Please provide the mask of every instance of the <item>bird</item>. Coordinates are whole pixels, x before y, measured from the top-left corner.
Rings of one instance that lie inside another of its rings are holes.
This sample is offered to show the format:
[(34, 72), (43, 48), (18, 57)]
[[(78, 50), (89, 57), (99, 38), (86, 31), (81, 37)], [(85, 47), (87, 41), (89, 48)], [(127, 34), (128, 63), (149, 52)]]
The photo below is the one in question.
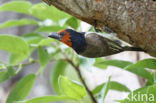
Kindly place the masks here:
[(96, 58), (101, 57), (108, 56), (119, 53), (125, 51), (139, 51), (146, 52), (141, 48), (134, 47), (128, 46), (121, 46), (121, 43), (116, 40), (112, 40), (101, 35), (95, 32), (78, 32), (74, 30), (70, 29), (65, 29), (57, 32), (51, 33), (48, 37), (56, 39), (60, 41), (70, 47), (78, 54), (85, 57), (92, 58)]

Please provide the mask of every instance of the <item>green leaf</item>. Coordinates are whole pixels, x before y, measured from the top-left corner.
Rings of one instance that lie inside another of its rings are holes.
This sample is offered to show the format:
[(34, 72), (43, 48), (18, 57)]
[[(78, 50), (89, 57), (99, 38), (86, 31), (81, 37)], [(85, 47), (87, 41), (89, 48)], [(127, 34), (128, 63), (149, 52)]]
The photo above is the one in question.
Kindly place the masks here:
[(146, 83), (146, 87), (147, 86), (151, 85), (156, 84), (156, 71), (153, 71), (152, 73), (153, 81), (152, 83), (149, 79)]
[(59, 88), (58, 81), (59, 76), (64, 74), (67, 66), (67, 63), (65, 61), (61, 60), (60, 60), (58, 61), (57, 61), (51, 70), (50, 78), (51, 84), (53, 88), (57, 94), (61, 94), (61, 92)]
[[(126, 70), (138, 75), (147, 79), (152, 83), (153, 81), (152, 75), (149, 73), (151, 72), (149, 72), (142, 67), (146, 67), (145, 66), (141, 66), (141, 64), (140, 63), (136, 65), (137, 64), (132, 64), (131, 62), (119, 60), (111, 60), (105, 61), (103, 60), (102, 62), (102, 58), (100, 63), (100, 60), (98, 60), (99, 63), (104, 65), (108, 65), (118, 67), (122, 69)], [(146, 63), (148, 62), (143, 62)]]
[(95, 61), (94, 66), (101, 69), (106, 69), (107, 67), (108, 66), (101, 63), (101, 62), (105, 60), (102, 58), (96, 58)]
[(141, 88), (138, 89), (129, 94), (127, 98), (123, 100), (119, 100), (120, 103), (155, 103), (156, 97), (156, 85), (151, 85), (153, 86), (148, 86)]
[(41, 41), (43, 41), (41, 40), (45, 38), (44, 37), (38, 33), (29, 33), (24, 35), (23, 34), (23, 39), (29, 44), (37, 44)]
[(4, 81), (9, 79), (10, 78), (15, 75), (15, 71), (13, 67), (8, 67), (5, 71), (1, 71), (0, 74), (0, 83), (4, 82)]
[(3, 71), (0, 72), (0, 83), (4, 81), (5, 81), (4, 77), (6, 73), (7, 72), (3, 70)]
[(80, 23), (81, 22), (77, 21), (79, 20), (74, 17), (70, 17), (66, 22), (66, 26), (67, 25), (73, 28), (73, 29), (77, 29), (79, 27)]
[(40, 46), (45, 46), (51, 44), (54, 40), (55, 39), (47, 38), (42, 40), (37, 44)]
[(2, 24), (0, 24), (0, 29), (6, 28), (19, 26), (30, 25), (38, 25), (38, 22), (34, 20), (28, 19), (23, 19), (19, 20), (10, 20)]
[(16, 84), (10, 93), (7, 99), (6, 103), (12, 103), (16, 101), (20, 101), (25, 99), (29, 93), (30, 92), (35, 80), (36, 76), (34, 74), (30, 74), (28, 75), (23, 78), (17, 83)]
[(102, 88), (100, 92), (100, 95), (98, 99), (99, 103), (104, 103), (104, 100), (110, 88), (110, 78), (112, 77), (109, 77), (108, 81), (106, 83)]
[[(140, 102), (138, 102), (135, 98), (138, 98), (139, 94), (146, 94), (146, 91), (147, 91), (147, 87), (139, 88), (139, 89), (134, 90), (133, 92), (132, 92), (128, 95), (128, 97), (122, 100), (115, 100), (121, 103), (140, 103)], [(142, 100), (141, 103), (143, 102), (144, 103)], [(135, 98), (133, 98), (135, 96)], [(133, 99), (135, 99), (134, 101)], [(138, 94), (138, 93), (140, 93)], [(138, 94), (138, 95), (137, 94)], [(132, 99), (132, 100), (131, 99)]]
[[(4, 4), (0, 7), (0, 12), (8, 11), (12, 11), (21, 13), (25, 13), (28, 14), (29, 13), (29, 9), (33, 6), (32, 5), (30, 2), (26, 1), (10, 1), (12, 2), (8, 2)], [(18, 6), (17, 7), (17, 5), (18, 5)]]
[(42, 47), (38, 47), (38, 52), (39, 62), (41, 66), (40, 72), (43, 73), (44, 70), (49, 61), (49, 59), (48, 54), (46, 50), (42, 49)]
[(6, 3), (0, 7), (0, 12), (5, 11), (11, 11), (19, 13), (23, 13), (28, 14), (42, 20), (50, 19), (56, 22), (60, 21), (59, 20), (71, 17), (71, 16), (66, 13), (59, 10), (52, 6), (48, 6), (47, 4), (43, 3), (41, 3), (33, 5), (30, 2), (26, 1), (14, 1)]
[(142, 60), (138, 62), (137, 63), (132, 65), (126, 68), (143, 68), (156, 69), (156, 59), (145, 59), (143, 60)]
[(61, 101), (70, 100), (72, 99), (66, 96), (42, 96), (44, 97), (39, 97), (33, 98), (29, 100), (25, 101), (25, 103), (41, 103), (50, 102)]
[(78, 100), (84, 98), (82, 97), (86, 96), (86, 91), (84, 87), (77, 82), (70, 80), (66, 77), (60, 76), (59, 79), (59, 84), (61, 91), (62, 89), (63, 94), (73, 99), (74, 99)]
[(6, 3), (0, 7), (0, 12), (5, 11), (11, 11), (19, 13), (23, 13), (28, 14), (42, 20), (50, 19), (56, 22), (60, 21), (59, 20), (71, 17), (71, 16), (66, 13), (61, 11), (57, 9), (53, 6), (48, 6), (47, 4), (43, 3), (41, 3), (33, 5), (30, 2), (26, 1), (14, 1)]
[(56, 22), (60, 21), (58, 20), (64, 19), (70, 17), (72, 16), (70, 16), (66, 13), (59, 10), (53, 6), (48, 6), (47, 4), (43, 3), (38, 3), (40, 4), (33, 5), (33, 6), (30, 11), (31, 11), (31, 15), (33, 15), (33, 16), (42, 20), (50, 19)]
[(15, 64), (26, 59), (29, 55), (29, 48), (27, 43), (21, 38), (16, 36), (6, 35), (0, 35), (0, 49), (8, 52), (11, 53), (10, 62), (10, 64)]
[(26, 59), (27, 57), (28, 56), (24, 56), (19, 54), (12, 54), (14, 53), (10, 54), (9, 59), (9, 63), (13, 65), (14, 65)]
[(99, 59), (99, 57), (96, 61), (96, 65), (102, 65), (113, 66), (121, 68), (124, 68), (129, 65), (130, 65), (134, 64), (128, 61), (118, 60), (111, 60)]
[(0, 35), (0, 49), (8, 52), (21, 55), (26, 56), (29, 54), (29, 48), (27, 43), (21, 38), (16, 36), (6, 35)]
[[(122, 92), (130, 92), (130, 91), (125, 85), (121, 84), (120, 83), (115, 81), (111, 81), (110, 84), (110, 89), (113, 90), (119, 91)], [(92, 92), (95, 96), (95, 94), (100, 92), (103, 86), (107, 84), (105, 83), (103, 83), (99, 85), (94, 89), (93, 88)]]
[(156, 71), (152, 72), (153, 79), (155, 84), (156, 84)]
[(122, 84), (118, 82), (113, 81), (111, 82), (110, 83), (110, 89), (115, 90), (122, 92), (130, 92), (129, 88)]
[(47, 32), (51, 33), (52, 32), (56, 32), (63, 29), (66, 29), (68, 27), (62, 27), (58, 25), (54, 25), (52, 26), (41, 26), (34, 31), (39, 32)]
[[(156, 85), (152, 85), (152, 87), (151, 85), (149, 89), (148, 87), (147, 93), (150, 94), (150, 100), (153, 101), (149, 103), (155, 103), (156, 99)], [(154, 96), (151, 96), (152, 95)], [(152, 97), (153, 97), (153, 98), (152, 99)]]
[(125, 68), (124, 69), (134, 73), (147, 79), (148, 79), (150, 84), (154, 83), (152, 82), (154, 81), (152, 76), (150, 72), (145, 69), (145, 68), (149, 68), (154, 69), (156, 68), (156, 59), (146, 59), (142, 60), (136, 63), (137, 64), (130, 65)]
[(145, 69), (141, 67), (138, 67), (132, 66), (131, 65), (125, 68), (124, 69), (138, 75), (149, 80), (149, 82), (153, 83), (153, 78), (150, 72)]
[(156, 59), (145, 59), (143, 60), (142, 60), (138, 62), (137, 63), (126, 67), (125, 70), (127, 70), (136, 74), (145, 78), (149, 80), (148, 82), (149, 84), (153, 84), (154, 80), (150, 72), (149, 72), (144, 68), (156, 69)]

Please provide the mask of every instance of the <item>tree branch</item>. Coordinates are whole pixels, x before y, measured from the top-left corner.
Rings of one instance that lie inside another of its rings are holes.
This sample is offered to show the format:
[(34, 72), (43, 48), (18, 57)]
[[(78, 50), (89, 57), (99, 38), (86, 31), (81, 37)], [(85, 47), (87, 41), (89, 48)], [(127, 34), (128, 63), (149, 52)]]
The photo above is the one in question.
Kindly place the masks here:
[(93, 102), (93, 103), (97, 103), (96, 99), (95, 98), (89, 89), (83, 78), (79, 67), (74, 64), (70, 59), (66, 58), (66, 61), (74, 67), (74, 68), (77, 72), (80, 79), (86, 90), (90, 97)]
[(151, 55), (156, 57), (156, 2), (153, 0), (88, 0), (42, 0), (45, 2), (50, 5), (52, 5), (59, 9), (68, 13), (75, 17), (92, 25), (94, 24), (94, 20), (98, 21), (97, 22), (97, 27), (102, 30), (104, 31), (104, 26), (106, 26), (113, 30), (117, 35), (119, 38), (131, 44), (136, 47), (139, 47), (145, 50)]
[(91, 91), (89, 89), (85, 81), (84, 80), (80, 70), (79, 66), (75, 65), (72, 61), (72, 60), (68, 58), (68, 56), (64, 53), (62, 49), (60, 49), (61, 52), (64, 56), (66, 61), (71, 65), (72, 65), (78, 74), (80, 80), (84, 86), (88, 94), (93, 102), (93, 103), (97, 103), (97, 102)]

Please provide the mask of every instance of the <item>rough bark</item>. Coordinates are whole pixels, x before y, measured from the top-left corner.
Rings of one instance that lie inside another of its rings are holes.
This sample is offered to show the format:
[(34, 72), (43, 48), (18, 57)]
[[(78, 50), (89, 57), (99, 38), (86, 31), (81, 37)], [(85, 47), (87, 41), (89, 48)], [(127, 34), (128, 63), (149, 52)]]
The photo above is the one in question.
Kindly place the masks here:
[(44, 1), (50, 5), (54, 5), (55, 7), (72, 15), (92, 25), (94, 24), (94, 20), (97, 20), (97, 27), (102, 30), (104, 31), (103, 25), (105, 25), (110, 28), (115, 32), (116, 32), (118, 37), (136, 47), (139, 47), (145, 50), (151, 55), (155, 57), (156, 57), (156, 0), (42, 0)]

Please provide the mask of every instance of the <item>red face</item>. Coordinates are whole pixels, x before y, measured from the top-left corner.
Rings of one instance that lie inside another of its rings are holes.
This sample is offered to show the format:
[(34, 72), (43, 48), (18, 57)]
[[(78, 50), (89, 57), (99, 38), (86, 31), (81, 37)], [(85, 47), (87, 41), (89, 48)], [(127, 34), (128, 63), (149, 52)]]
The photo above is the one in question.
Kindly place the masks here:
[(62, 30), (58, 32), (57, 33), (57, 34), (62, 36), (62, 37), (61, 41), (70, 47), (72, 47), (72, 42), (70, 38), (71, 37), (69, 32), (66, 31), (66, 30)]
[(87, 45), (85, 38), (84, 33), (73, 31), (75, 30), (69, 29), (64, 29), (66, 30), (62, 30), (58, 32), (55, 32), (49, 35), (48, 37), (56, 39), (62, 42), (72, 48), (78, 53), (83, 52), (85, 49)]

